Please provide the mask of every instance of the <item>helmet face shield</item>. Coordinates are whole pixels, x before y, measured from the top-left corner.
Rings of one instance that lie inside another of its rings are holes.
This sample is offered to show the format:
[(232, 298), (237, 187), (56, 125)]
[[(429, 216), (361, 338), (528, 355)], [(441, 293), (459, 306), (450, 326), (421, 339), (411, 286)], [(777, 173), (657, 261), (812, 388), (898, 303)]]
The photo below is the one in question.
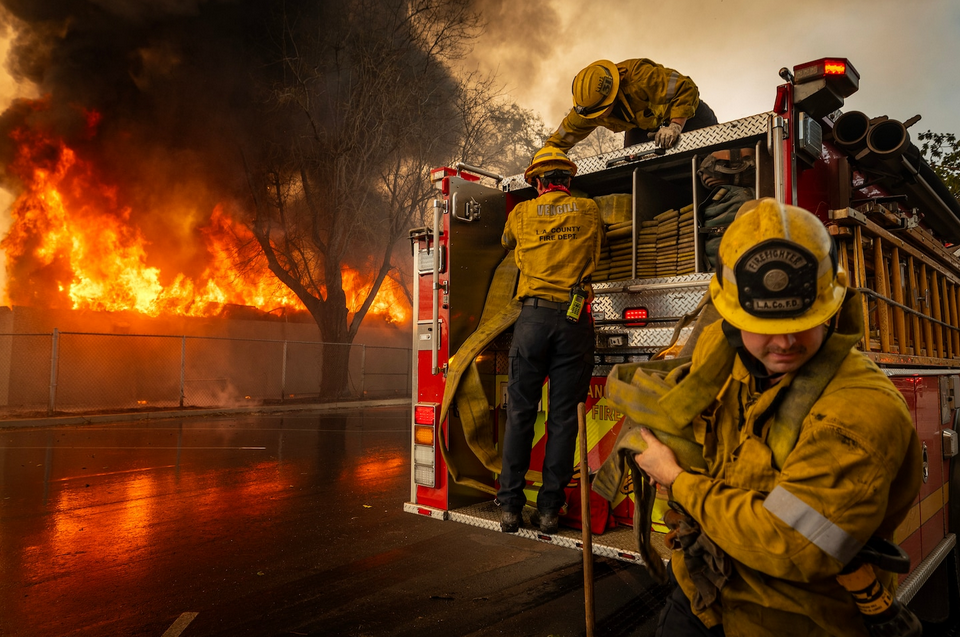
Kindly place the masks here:
[(799, 207), (783, 205), (773, 199), (745, 202), (734, 221), (724, 233), (718, 254), (718, 267), (709, 288), (716, 308), (723, 318), (735, 328), (758, 334), (786, 334), (804, 331), (825, 323), (840, 309), (846, 290), (846, 274), (838, 264), (835, 244), (827, 229), (817, 217)]
[(544, 171), (539, 177), (545, 179), (556, 179), (571, 178), (571, 173), (569, 169), (563, 168), (556, 168), (558, 169), (548, 170)]

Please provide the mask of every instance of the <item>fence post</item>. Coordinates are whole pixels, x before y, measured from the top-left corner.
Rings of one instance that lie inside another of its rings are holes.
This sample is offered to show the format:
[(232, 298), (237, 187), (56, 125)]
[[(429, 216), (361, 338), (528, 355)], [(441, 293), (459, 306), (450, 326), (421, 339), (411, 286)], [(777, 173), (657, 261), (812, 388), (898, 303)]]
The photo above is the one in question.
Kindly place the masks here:
[(361, 348), (361, 380), (360, 393), (359, 398), (363, 400), (365, 393), (365, 363), (366, 345), (362, 343)]
[(52, 347), (51, 362), (49, 396), (48, 413), (52, 414), (55, 410), (58, 373), (58, 363), (59, 355), (58, 351), (59, 343), (59, 330), (54, 328), (52, 334)]
[(186, 336), (183, 334), (181, 341), (181, 353), (180, 376), (180, 385), (179, 406), (184, 408), (185, 398), (185, 350)]
[(288, 341), (284, 340), (283, 343), (280, 388), (280, 397), (281, 403), (284, 402), (286, 391), (285, 387), (287, 362), (288, 346)]

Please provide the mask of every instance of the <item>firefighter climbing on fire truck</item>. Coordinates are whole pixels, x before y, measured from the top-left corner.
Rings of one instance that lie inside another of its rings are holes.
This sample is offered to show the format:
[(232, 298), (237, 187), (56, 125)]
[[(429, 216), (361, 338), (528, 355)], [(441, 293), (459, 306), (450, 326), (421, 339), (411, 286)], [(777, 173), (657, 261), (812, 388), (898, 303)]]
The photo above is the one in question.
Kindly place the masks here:
[(503, 246), (514, 253), (519, 272), (517, 295), (523, 306), (516, 321), (510, 353), (506, 430), (503, 446), (502, 469), (497, 497), (501, 510), (501, 531), (516, 532), (522, 523), (522, 510), (526, 503), (525, 489), (535, 425), (544, 382), (549, 374), (551, 411), (542, 473), (543, 481), (537, 497), (537, 512), (530, 521), (547, 535), (558, 531), (560, 511), (565, 502), (564, 489), (572, 477), (577, 433), (577, 405), (586, 398), (592, 372), (595, 339), (591, 317), (584, 307), (591, 300), (589, 279), (600, 257), (602, 230), (599, 208), (591, 199), (571, 196), (569, 188), (577, 166), (559, 149), (545, 148), (537, 152), (525, 173), (526, 181), (537, 188), (538, 198), (517, 205), (507, 219), (502, 239)]
[[(722, 625), (726, 635), (912, 635), (904, 626), (920, 631), (916, 618), (889, 598), (887, 606), (855, 603), (848, 574), (861, 566), (858, 556), (872, 538), (890, 540), (912, 506), (921, 486), (921, 449), (905, 400), (881, 370), (853, 346), (862, 338), (861, 295), (849, 290), (831, 236), (814, 214), (767, 198), (745, 204), (721, 241), (718, 270), (710, 285), (710, 296), (722, 319), (705, 328), (698, 340), (688, 374), (676, 374), (676, 385), (661, 395), (644, 390), (638, 378), (631, 399), (615, 406), (631, 416), (642, 408), (663, 409), (676, 428), (702, 446), (705, 469), (683, 468), (672, 450), (647, 429), (621, 431), (620, 453), (632, 453), (638, 469), (670, 491), (672, 512), (665, 517), (675, 543), (670, 570), (677, 585), (661, 613), (658, 636), (707, 635), (706, 628)], [(855, 581), (881, 581), (885, 591), (894, 590), (896, 574), (866, 565)], [(618, 462), (614, 454), (605, 469)]]
[(575, 77), (572, 84), (573, 107), (545, 144), (566, 151), (585, 138), (596, 128), (603, 127), (615, 132), (625, 132), (624, 147), (648, 141), (648, 135), (652, 135), (660, 149), (670, 148), (677, 144), (682, 130), (693, 130), (716, 124), (717, 119), (711, 108), (699, 98), (699, 91), (692, 79), (648, 59), (628, 59), (617, 64), (607, 60), (599, 60), (581, 70)]

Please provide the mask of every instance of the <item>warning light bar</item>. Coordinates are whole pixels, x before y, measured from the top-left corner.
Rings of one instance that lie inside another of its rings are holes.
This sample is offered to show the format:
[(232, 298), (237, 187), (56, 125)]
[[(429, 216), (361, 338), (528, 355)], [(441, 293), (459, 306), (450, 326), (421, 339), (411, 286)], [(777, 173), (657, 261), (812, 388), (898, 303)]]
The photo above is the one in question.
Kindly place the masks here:
[(853, 66), (845, 58), (825, 58), (794, 66), (794, 84), (800, 84), (830, 76), (850, 76), (856, 90), (858, 86), (860, 76)]
[(814, 61), (794, 66), (793, 81), (794, 105), (798, 110), (803, 111), (816, 120), (843, 106), (844, 100), (858, 90), (860, 75), (846, 58), (823, 58)]
[(649, 319), (647, 308), (629, 308), (624, 311), (624, 319), (629, 322), (624, 324), (628, 327), (642, 327), (646, 326), (646, 319)]
[(846, 60), (826, 60), (824, 63), (824, 73), (827, 75), (842, 75), (846, 73)]

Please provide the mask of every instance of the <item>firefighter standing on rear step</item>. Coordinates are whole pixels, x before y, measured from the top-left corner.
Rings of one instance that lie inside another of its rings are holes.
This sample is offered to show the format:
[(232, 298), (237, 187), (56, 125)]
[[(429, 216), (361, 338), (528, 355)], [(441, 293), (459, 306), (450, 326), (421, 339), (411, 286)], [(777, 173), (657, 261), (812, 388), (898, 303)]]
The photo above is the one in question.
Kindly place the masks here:
[(503, 247), (512, 249), (520, 272), (516, 297), (523, 303), (515, 326), (510, 350), (505, 432), (502, 451), (502, 467), (497, 502), (501, 509), (501, 531), (516, 532), (523, 523), (522, 510), (526, 503), (524, 491), (544, 379), (549, 378), (549, 414), (541, 485), (531, 523), (543, 533), (552, 534), (558, 531), (558, 518), (565, 501), (565, 488), (572, 477), (578, 428), (577, 405), (586, 399), (593, 368), (595, 339), (592, 318), (586, 308), (593, 294), (588, 281), (599, 260), (603, 233), (599, 208), (591, 199), (571, 196), (569, 188), (577, 167), (563, 152), (552, 147), (538, 150), (524, 175), (527, 182), (537, 188), (538, 198), (517, 204), (508, 217), (502, 239)]
[[(639, 430), (647, 447), (633, 458), (652, 481), (669, 488), (672, 510), (666, 516), (674, 548), (670, 568), (675, 587), (661, 614), (657, 635), (798, 636), (920, 635), (917, 618), (892, 598), (897, 575), (870, 565), (870, 546), (878, 542), (899, 551), (890, 541), (918, 495), (922, 469), (921, 448), (903, 397), (875, 364), (851, 346), (862, 332), (861, 296), (848, 288), (832, 239), (820, 220), (803, 209), (767, 199), (745, 203), (722, 239), (710, 294), (722, 320), (707, 327), (697, 341), (690, 373), (716, 363), (717, 348), (733, 348), (732, 367), (720, 375), (720, 388), (711, 406), (692, 421), (692, 434), (702, 446), (707, 470), (682, 470), (673, 451), (646, 429)], [(778, 409), (820, 381), (798, 421), (797, 433), (777, 468)], [(843, 330), (858, 321), (861, 326), (851, 341), (843, 340)]]
[(625, 132), (624, 148), (654, 139), (658, 148), (669, 149), (677, 143), (683, 130), (693, 130), (717, 124), (717, 119), (711, 108), (699, 98), (698, 88), (690, 78), (650, 60), (641, 58), (626, 60), (617, 64), (607, 60), (599, 60), (581, 70), (572, 82), (573, 107), (552, 136), (546, 141), (546, 145), (566, 151), (585, 138), (597, 127), (604, 127), (614, 132)]

